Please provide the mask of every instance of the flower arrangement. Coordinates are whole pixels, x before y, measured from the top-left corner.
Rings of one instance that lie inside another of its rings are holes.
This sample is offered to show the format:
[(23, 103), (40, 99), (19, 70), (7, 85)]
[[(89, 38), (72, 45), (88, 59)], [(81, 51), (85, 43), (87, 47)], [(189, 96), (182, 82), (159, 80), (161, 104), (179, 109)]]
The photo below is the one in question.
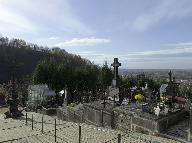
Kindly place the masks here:
[(145, 98), (142, 94), (138, 93), (140, 94), (135, 95), (134, 99), (135, 97), (135, 101), (136, 100), (140, 102), (144, 100)]

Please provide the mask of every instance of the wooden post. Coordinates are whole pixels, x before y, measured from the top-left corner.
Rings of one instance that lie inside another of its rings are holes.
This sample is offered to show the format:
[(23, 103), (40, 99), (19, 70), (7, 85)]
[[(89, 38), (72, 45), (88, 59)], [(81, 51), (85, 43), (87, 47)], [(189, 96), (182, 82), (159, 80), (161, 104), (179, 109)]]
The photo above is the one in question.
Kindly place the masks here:
[(118, 134), (118, 143), (121, 143), (121, 134)]
[(107, 97), (109, 97), (109, 86), (107, 86)]
[(187, 131), (187, 142), (190, 142), (191, 138), (190, 134), (191, 136), (191, 119), (192, 113), (191, 115), (192, 111), (191, 113), (191, 107), (188, 108), (189, 112), (189, 116), (190, 115), (188, 123), (189, 129)]
[(79, 125), (79, 143), (81, 142), (81, 125)]
[(106, 101), (105, 100), (105, 88), (103, 84), (103, 97), (104, 101), (103, 104), (103, 108), (105, 108)]
[(104, 126), (103, 119), (103, 110), (101, 110), (101, 120), (102, 128)]
[(27, 111), (26, 113), (26, 127), (27, 125)]
[(131, 133), (133, 130), (132, 119), (132, 113), (131, 116)]
[(188, 98), (189, 102), (188, 100), (189, 103), (186, 104), (190, 104), (190, 107), (188, 108), (189, 110), (190, 115), (189, 113), (190, 116), (189, 121), (189, 125), (188, 138), (189, 143), (191, 140), (192, 126), (192, 111), (191, 102)]
[(153, 142), (153, 136), (152, 132), (150, 133), (151, 139), (151, 143)]
[(104, 94), (104, 96), (104, 109), (106, 105), (105, 96)]
[(115, 105), (115, 94), (114, 97), (113, 101), (114, 99), (114, 107)]
[(43, 132), (43, 115), (42, 117), (42, 134)]
[(33, 113), (32, 115), (32, 131), (33, 129)]
[(189, 128), (187, 131), (187, 141), (190, 142), (191, 141), (190, 130)]
[(55, 120), (55, 143), (56, 141), (56, 118)]

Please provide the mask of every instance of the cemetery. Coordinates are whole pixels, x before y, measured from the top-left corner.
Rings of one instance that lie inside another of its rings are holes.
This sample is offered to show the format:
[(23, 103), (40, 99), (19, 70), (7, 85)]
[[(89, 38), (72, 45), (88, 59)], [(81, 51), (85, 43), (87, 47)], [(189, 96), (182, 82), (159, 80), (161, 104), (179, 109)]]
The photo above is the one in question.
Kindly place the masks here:
[[(139, 99), (136, 101), (129, 99), (125, 101), (128, 102), (124, 105), (119, 105), (115, 98), (119, 100), (120, 92), (113, 94), (110, 89), (116, 88), (117, 75), (115, 75), (112, 84), (112, 88), (108, 88), (107, 94), (103, 95), (108, 97), (106, 98), (105, 96), (103, 100), (88, 102), (90, 103), (83, 103), (78, 105), (74, 107), (68, 106), (64, 106), (57, 109), (57, 118), (67, 121), (72, 121), (78, 123), (85, 123), (97, 126), (102, 127), (120, 130), (124, 132), (132, 131), (155, 135), (159, 135), (164, 132), (173, 125), (175, 125), (186, 117), (189, 113), (189, 104), (186, 99), (182, 99), (176, 96), (176, 91), (179, 85), (175, 82), (175, 78), (172, 77), (172, 73), (171, 70), (168, 74), (169, 76), (169, 80), (167, 84), (161, 86), (160, 93), (156, 93), (157, 95), (157, 99), (143, 100), (144, 97), (136, 93), (134, 97)], [(119, 65), (117, 59), (115, 59), (112, 65), (116, 65), (114, 68), (114, 74), (119, 72), (117, 71)], [(185, 133), (186, 137), (184, 138), (188, 138), (189, 134), (187, 130)], [(181, 104), (181, 100), (183, 101)]]
[(192, 0), (75, 0), (0, 0), (0, 143), (192, 143), (192, 24)]
[(100, 126), (107, 127), (115, 129), (119, 129), (123, 131), (131, 130), (153, 134), (157, 134), (163, 131), (164, 131), (170, 126), (175, 124), (181, 120), (186, 116), (187, 112), (187, 111), (183, 109), (179, 111), (171, 113), (168, 115), (157, 116), (146, 112), (144, 112), (143, 113), (141, 105), (139, 108), (139, 105), (131, 104), (126, 107), (124, 106), (120, 106), (114, 107), (114, 103), (108, 102), (104, 109), (102, 103), (98, 101), (94, 101), (96, 102), (89, 103), (85, 103), (81, 105), (77, 105), (76, 107), (70, 107), (68, 106), (57, 109), (57, 115), (59, 119), (62, 119), (68, 121), (79, 122), (83, 122), (97, 126)]
[[(154, 142), (173, 142), (182, 141), (179, 139), (170, 140), (165, 138), (161, 138), (164, 134), (171, 126), (175, 125), (189, 114), (191, 115), (190, 110), (190, 102), (186, 99), (181, 98), (177, 96), (178, 83), (176, 83), (171, 71), (168, 73), (169, 77), (169, 81), (161, 86), (160, 92), (150, 92), (147, 87), (141, 87), (139, 81), (137, 87), (133, 87), (131, 90), (131, 96), (128, 98), (122, 96), (126, 90), (119, 82), (118, 67), (121, 65), (116, 57), (113, 64), (111, 64), (114, 68), (114, 77), (111, 86), (108, 86), (106, 90), (97, 92), (95, 96), (91, 92), (85, 96), (81, 95), (79, 99), (74, 99), (70, 102), (72, 98), (68, 91), (67, 87), (62, 91), (60, 92), (59, 99), (62, 100), (62, 106), (58, 106), (55, 98), (57, 94), (46, 85), (30, 85), (28, 88), (28, 96), (27, 107), (21, 110), (18, 107), (17, 100), (18, 100), (13, 91), (12, 98), (9, 103), (9, 110), (5, 114), (6, 120), (3, 120), (3, 116), (1, 116), (1, 142), (32, 142), (32, 140), (35, 142), (57, 142), (79, 142), (105, 142), (116, 142), (121, 143), (133, 140), (140, 142), (145, 142), (155, 140)], [(190, 134), (189, 130), (185, 130), (185, 140), (190, 141)], [(11, 127), (15, 130), (22, 128), (22, 132), (16, 135), (12, 132)], [(151, 98), (154, 93), (156, 98)], [(31, 132), (29, 126), (33, 127)], [(81, 94), (76, 91), (75, 94)], [(6, 136), (11, 133), (10, 137)], [(59, 122), (56, 123), (57, 118)], [(12, 124), (7, 124), (9, 122)]]

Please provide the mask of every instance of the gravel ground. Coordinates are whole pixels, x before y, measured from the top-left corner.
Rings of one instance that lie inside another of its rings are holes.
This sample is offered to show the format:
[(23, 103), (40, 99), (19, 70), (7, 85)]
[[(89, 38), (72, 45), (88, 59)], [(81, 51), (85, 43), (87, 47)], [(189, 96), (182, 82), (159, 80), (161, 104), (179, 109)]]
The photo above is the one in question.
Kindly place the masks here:
[(0, 114), (4, 114), (7, 110), (8, 112), (8, 108), (4, 107), (0, 107)]
[[(0, 113), (0, 142), (17, 143), (25, 142), (26, 143), (50, 143), (55, 142), (55, 124), (55, 118), (46, 115), (40, 115), (42, 114), (32, 112), (28, 112), (28, 118), (27, 127), (25, 124), (26, 118), (24, 117), (19, 118), (21, 119), (4, 119), (4, 115)], [(177, 143), (177, 142), (169, 139), (148, 135), (142, 134), (140, 133), (130, 132), (127, 134), (120, 132), (120, 131), (102, 128), (89, 125), (83, 123), (82, 125), (81, 123), (81, 143), (117, 143), (118, 139), (118, 134), (121, 134), (121, 143), (136, 143), (134, 142), (141, 143), (147, 143), (151, 142), (156, 143)], [(77, 143), (79, 139), (79, 124), (58, 120), (56, 120), (57, 121), (56, 128), (57, 128), (56, 133), (56, 140), (57, 142), (68, 143)], [(43, 116), (43, 134), (42, 131), (42, 116)], [(33, 127), (33, 131), (32, 128), (32, 113), (33, 115)], [(24, 114), (25, 116), (25, 111)]]

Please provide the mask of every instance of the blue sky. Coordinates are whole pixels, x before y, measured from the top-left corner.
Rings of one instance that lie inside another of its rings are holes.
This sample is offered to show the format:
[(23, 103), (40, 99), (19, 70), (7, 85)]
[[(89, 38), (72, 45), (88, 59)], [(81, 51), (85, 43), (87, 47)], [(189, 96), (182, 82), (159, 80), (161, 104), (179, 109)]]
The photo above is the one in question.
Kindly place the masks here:
[(158, 68), (162, 69), (169, 68), (169, 69), (192, 68), (192, 0), (107, 0), (0, 0), (0, 31), (1, 35), (11, 38), (21, 38), (27, 41), (50, 47), (58, 46), (71, 53), (77, 54), (92, 61), (97, 64), (102, 65), (106, 60), (109, 64), (112, 62), (114, 57), (117, 57), (122, 64), (122, 68), (148, 69), (149, 68), (154, 69)]

